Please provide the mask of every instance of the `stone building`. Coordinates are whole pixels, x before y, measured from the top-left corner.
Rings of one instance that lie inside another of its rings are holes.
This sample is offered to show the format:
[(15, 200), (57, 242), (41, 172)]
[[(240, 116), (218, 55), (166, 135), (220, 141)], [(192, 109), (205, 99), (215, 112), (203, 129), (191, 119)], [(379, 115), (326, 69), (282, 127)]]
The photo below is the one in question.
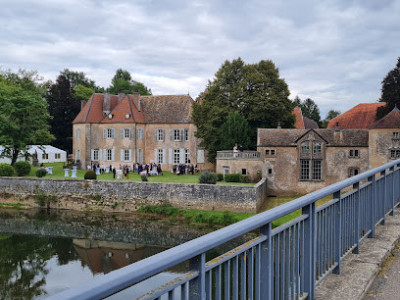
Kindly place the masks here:
[(138, 93), (127, 95), (123, 94), (115, 95), (95, 93), (86, 104), (82, 104), (82, 109), (73, 122), (73, 151), (75, 160), (80, 160), (83, 167), (96, 163), (118, 167), (122, 165), (131, 165), (136, 163), (148, 163), (153, 162), (161, 164), (163, 170), (170, 170), (175, 164), (197, 164), (200, 169), (211, 167), (207, 164), (204, 150), (199, 148), (194, 134), (195, 126), (191, 118), (191, 114), (193, 99), (188, 95), (142, 96)]
[(267, 180), (269, 194), (274, 195), (305, 194), (379, 166), (400, 157), (400, 111), (396, 108), (381, 120), (375, 121), (376, 111), (382, 104), (372, 103), (374, 104), (361, 104), (333, 120), (331, 128), (323, 129), (304, 128), (300, 129), (270, 129), (262, 128), (258, 129), (257, 151), (243, 153), (248, 161), (240, 157), (236, 158), (227, 158), (227, 151), (217, 153), (217, 172), (226, 173), (240, 173), (254, 176), (255, 172), (261, 172)]

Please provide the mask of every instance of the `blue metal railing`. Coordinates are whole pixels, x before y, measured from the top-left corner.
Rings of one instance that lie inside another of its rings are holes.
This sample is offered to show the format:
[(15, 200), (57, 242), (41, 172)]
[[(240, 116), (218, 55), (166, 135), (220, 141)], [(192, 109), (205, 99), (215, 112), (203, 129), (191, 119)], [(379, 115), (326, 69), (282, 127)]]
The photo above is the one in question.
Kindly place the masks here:
[[(181, 263), (189, 261), (189, 271), (168, 282), (155, 288), (139, 298), (146, 299), (294, 299), (304, 298), (314, 299), (315, 285), (331, 272), (340, 273), (341, 260), (349, 253), (358, 253), (360, 243), (365, 237), (374, 237), (376, 224), (384, 224), (387, 213), (392, 214), (399, 203), (400, 189), (400, 159), (396, 161), (339, 182), (247, 219), (155, 255), (79, 286), (49, 297), (49, 299), (100, 299), (117, 293)], [(257, 237), (210, 261), (206, 262), (206, 252), (214, 248), (254, 230), (258, 232)], [(272, 221), (301, 209), (300, 216), (276, 228), (272, 228)], [(317, 207), (316, 202), (321, 199), (333, 194), (333, 199)]]

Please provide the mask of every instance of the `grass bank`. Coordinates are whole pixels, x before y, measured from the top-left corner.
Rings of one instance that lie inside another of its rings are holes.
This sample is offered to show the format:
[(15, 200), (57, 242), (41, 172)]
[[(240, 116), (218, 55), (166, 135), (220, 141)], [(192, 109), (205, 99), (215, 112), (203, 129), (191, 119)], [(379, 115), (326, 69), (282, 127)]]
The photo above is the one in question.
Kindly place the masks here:
[[(148, 179), (149, 182), (181, 183), (197, 184), (199, 180), (199, 174), (189, 175), (191, 174), (180, 175), (176, 175), (169, 171), (164, 171), (162, 176), (149, 176)], [(53, 174), (48, 174), (43, 178), (56, 179), (73, 179), (70, 177), (64, 177), (65, 173), (63, 167), (64, 163), (49, 163), (44, 165), (47, 167), (53, 167)], [(112, 173), (98, 175), (96, 180), (105, 180), (128, 181), (142, 181), (141, 176), (134, 172), (131, 172), (128, 178), (123, 177), (123, 179), (119, 180), (114, 179)], [(218, 182), (217, 185), (235, 185), (254, 186), (254, 183), (245, 183), (223, 182)], [(77, 179), (83, 180), (85, 174), (87, 170), (77, 170)], [(38, 167), (32, 167), (30, 173), (27, 177), (36, 177), (35, 173)], [(71, 177), (71, 170), (69, 173)]]
[[(152, 214), (167, 217), (174, 219), (182, 219), (188, 222), (195, 223), (201, 223), (205, 224), (226, 226), (248, 218), (255, 215), (251, 213), (241, 213), (225, 211), (212, 211), (189, 209), (182, 209), (174, 207), (169, 204), (162, 204), (164, 205), (154, 206), (146, 205), (139, 208), (138, 212), (141, 213)], [(292, 195), (294, 196), (272, 197), (268, 197), (263, 206), (261, 211), (266, 211), (273, 208), (301, 197), (303, 195)], [(274, 221), (273, 220), (272, 227), (275, 228), (301, 215), (301, 210), (293, 212)], [(332, 199), (332, 196), (327, 196), (317, 202), (317, 206), (321, 205)]]

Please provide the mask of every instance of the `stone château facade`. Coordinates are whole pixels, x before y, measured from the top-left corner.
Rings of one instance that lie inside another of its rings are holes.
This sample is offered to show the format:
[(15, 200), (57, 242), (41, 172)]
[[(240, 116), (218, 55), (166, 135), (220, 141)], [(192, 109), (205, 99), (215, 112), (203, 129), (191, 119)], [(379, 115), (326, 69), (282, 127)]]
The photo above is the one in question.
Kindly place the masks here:
[(204, 150), (199, 148), (194, 134), (195, 126), (191, 119), (191, 115), (193, 99), (188, 95), (142, 96), (138, 93), (127, 95), (123, 94), (115, 95), (94, 93), (86, 104), (82, 105), (82, 109), (73, 122), (73, 152), (75, 160), (80, 160), (83, 167), (96, 163), (118, 167), (122, 165), (132, 165), (136, 163), (160, 163), (164, 170), (170, 170), (173, 165), (184, 164), (197, 164), (200, 169), (208, 167)]
[(323, 129), (270, 129), (262, 128), (258, 129), (257, 151), (240, 153), (235, 157), (225, 152), (218, 152), (217, 157), (217, 172), (226, 173), (241, 173), (251, 177), (260, 171), (267, 180), (268, 193), (272, 195), (305, 194), (379, 166), (400, 157), (400, 111), (396, 108), (381, 120), (375, 121), (376, 109), (383, 104), (378, 104), (361, 104), (334, 120), (332, 124), (338, 124), (342, 127)]

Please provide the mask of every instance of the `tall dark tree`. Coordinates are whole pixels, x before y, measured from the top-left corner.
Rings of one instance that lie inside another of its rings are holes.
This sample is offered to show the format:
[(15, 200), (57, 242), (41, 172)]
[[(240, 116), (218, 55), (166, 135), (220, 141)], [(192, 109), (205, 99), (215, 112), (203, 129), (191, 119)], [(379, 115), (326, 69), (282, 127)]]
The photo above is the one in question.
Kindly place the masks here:
[(321, 126), (321, 121), (320, 112), (318, 106), (312, 99), (308, 98), (303, 101), (297, 96), (294, 100), (295, 105), (301, 108), (303, 116), (313, 120), (320, 126)]
[(95, 92), (100, 92), (100, 93), (104, 92), (104, 88), (97, 86), (93, 80), (89, 79), (85, 73), (83, 72), (72, 71), (68, 69), (65, 69), (59, 73), (69, 80), (71, 88), (71, 89), (75, 89), (78, 85), (82, 85), (83, 86), (91, 89)]
[(0, 143), (4, 148), (0, 155), (0, 157), (6, 157), (11, 159), (11, 165), (15, 163), (19, 155), (28, 156), (28, 145), (47, 145), (53, 138), (49, 131), (48, 121), (50, 117), (45, 103), (42, 98), (41, 90), (32, 79), (27, 77), (21, 78), (21, 74), (8, 74), (11, 76), (6, 76), (0, 75)]
[(382, 82), (381, 97), (379, 101), (388, 103), (384, 106), (377, 109), (377, 119), (381, 118), (390, 112), (396, 106), (400, 109), (400, 57), (399, 57), (396, 64), (395, 68), (390, 71), (383, 80)]
[(68, 153), (72, 153), (72, 122), (79, 112), (80, 110), (80, 101), (73, 97), (70, 81), (63, 75), (59, 75), (55, 83), (50, 88), (46, 96), (50, 115), (53, 117), (50, 123), (51, 127), (51, 132), (56, 138), (51, 145), (67, 151)]
[(117, 69), (116, 73), (112, 79), (111, 85), (108, 89), (109, 93), (113, 94), (117, 94), (121, 91), (122, 91), (127, 94), (132, 94), (130, 93), (138, 92), (142, 95), (151, 95), (151, 90), (147, 88), (144, 84), (136, 81), (132, 79), (130, 74), (127, 70)]
[(287, 85), (283, 79), (279, 78), (279, 71), (271, 61), (261, 61), (256, 64), (250, 64), (246, 65), (240, 58), (232, 61), (226, 61), (217, 72), (214, 80), (209, 82), (205, 92), (201, 94), (201, 98), (193, 106), (193, 110), (192, 117), (197, 128), (196, 136), (201, 139), (201, 146), (208, 150), (208, 159), (213, 162), (217, 151), (222, 149), (221, 141), (219, 138), (220, 129), (227, 119), (228, 115), (236, 111), (247, 120), (250, 128), (251, 148), (255, 149), (256, 145), (256, 140), (257, 128), (262, 127), (277, 127), (278, 125), (289, 128), (293, 126), (294, 122), (294, 116), (292, 115), (293, 103), (288, 99), (289, 93)]
[(244, 149), (248, 149), (251, 143), (249, 134), (251, 130), (246, 119), (236, 111), (232, 114), (229, 114), (225, 123), (222, 125), (220, 133), (221, 146), (221, 150), (231, 150), (235, 144), (241, 145)]

